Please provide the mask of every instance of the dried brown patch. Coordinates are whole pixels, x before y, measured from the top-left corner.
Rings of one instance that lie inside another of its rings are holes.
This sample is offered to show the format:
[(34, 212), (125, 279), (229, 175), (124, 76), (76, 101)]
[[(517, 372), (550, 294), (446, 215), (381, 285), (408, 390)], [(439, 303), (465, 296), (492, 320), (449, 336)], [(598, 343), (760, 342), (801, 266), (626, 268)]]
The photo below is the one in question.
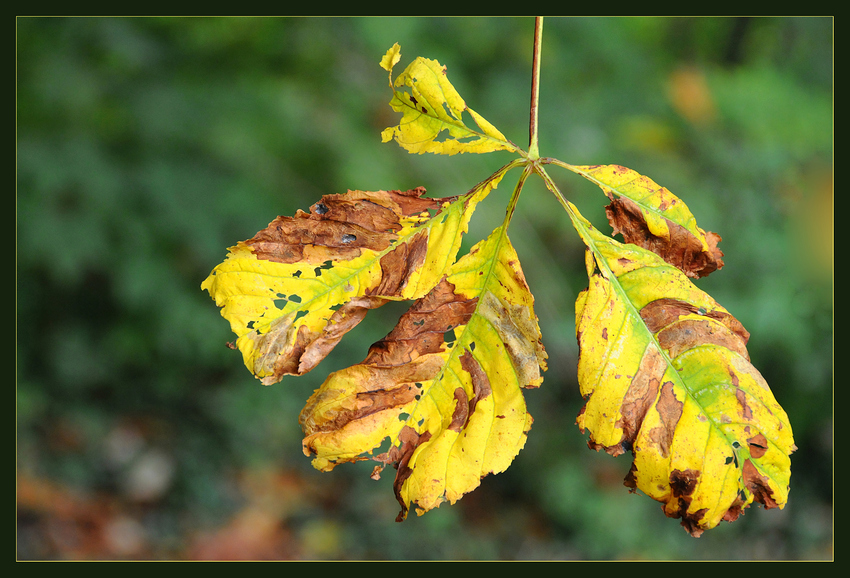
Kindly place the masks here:
[[(699, 315), (718, 322), (727, 328), (741, 343), (736, 345), (727, 346), (732, 350), (738, 352), (747, 359), (749, 359), (745, 346), (749, 339), (750, 335), (739, 321), (729, 313), (717, 310), (702, 310), (691, 303), (671, 298), (662, 298), (651, 302), (644, 306), (640, 312), (642, 319), (652, 333), (657, 333), (687, 315)], [(709, 326), (698, 326), (700, 334), (710, 341), (714, 339), (721, 339), (713, 336), (714, 330)], [(724, 335), (723, 339), (728, 340), (733, 338)]]
[(681, 517), (681, 526), (693, 537), (699, 537), (704, 533), (704, 529), (700, 525), (704, 517), (708, 510), (705, 508), (695, 511), (697, 512), (688, 513), (686, 508), (689, 506), (689, 503), (685, 504), (680, 498), (679, 509), (676, 515), (673, 515), (669, 517), (677, 518)]
[(761, 475), (755, 465), (748, 458), (744, 463), (742, 476), (744, 484), (753, 495), (755, 501), (762, 503), (767, 510), (779, 506), (773, 497), (773, 493), (769, 485), (769, 477)]
[(421, 231), (412, 238), (410, 242), (401, 244), (380, 259), (381, 273), (380, 283), (366, 291), (366, 295), (399, 296), (409, 280), (412, 273), (418, 269), (424, 264), (427, 252), (428, 242), (428, 236), (425, 231)]
[(471, 417), (475, 410), (477, 404), (480, 400), (492, 395), (492, 390), (490, 380), (470, 351), (466, 350), (460, 357), (461, 368), (470, 374), (473, 391), (473, 397), (469, 401), (468, 416)]
[(418, 301), (400, 318), (398, 323), (385, 338), (372, 345), (363, 364), (377, 366), (395, 366), (404, 365), (424, 355), (441, 352), (444, 342), (444, 334), (452, 328), (467, 324), (475, 310), (478, 299), (467, 299), (454, 292), (455, 286), (444, 278), (430, 293)]
[(613, 198), (611, 204), (606, 207), (606, 214), (615, 234), (622, 234), (624, 241), (654, 252), (667, 262), (683, 271), (688, 277), (699, 278), (707, 275), (723, 266), (722, 253), (717, 246), (721, 239), (719, 235), (709, 231), (705, 233), (708, 250), (704, 250), (702, 243), (695, 235), (682, 226), (667, 219), (668, 235), (664, 238), (650, 232), (648, 225), (637, 204), (625, 197)]
[(671, 324), (660, 331), (657, 336), (658, 342), (671, 358), (676, 358), (682, 353), (694, 347), (705, 345), (716, 345), (728, 349), (748, 358), (748, 353), (745, 345), (738, 335), (734, 334), (724, 326), (708, 320), (685, 319)]
[[(346, 333), (362, 321), (368, 310), (382, 306), (387, 300), (375, 297), (361, 296), (352, 299), (336, 310), (323, 329), (320, 335), (307, 345), (300, 356), (298, 367), (298, 374), (301, 375), (313, 369), (333, 349)], [(279, 379), (285, 374), (281, 373), (276, 379)]]
[(404, 426), (399, 435), (400, 446), (395, 446), (390, 450), (389, 455), (390, 460), (398, 470), (394, 483), (394, 490), (397, 500), (401, 506), (401, 510), (396, 519), (396, 523), (405, 520), (408, 511), (408, 507), (401, 496), (401, 489), (405, 481), (412, 475), (413, 471), (408, 465), (413, 454), (416, 449), (431, 438), (431, 432), (425, 432), (421, 435), (416, 432), (411, 426)]
[(768, 448), (768, 442), (765, 436), (761, 433), (757, 434), (757, 435), (747, 439), (750, 454), (753, 459), (758, 459), (764, 456)]
[(673, 439), (677, 425), (682, 414), (684, 404), (676, 398), (673, 389), (673, 383), (669, 381), (662, 383), (660, 396), (656, 404), (656, 410), (659, 414), (662, 422), (662, 426), (654, 428), (649, 432), (649, 438), (659, 449), (663, 457), (667, 458), (669, 451), (670, 445)]
[(456, 197), (445, 199), (420, 198), (426, 189), (420, 187), (409, 191), (379, 191), (375, 192), (353, 191), (337, 195), (326, 195), (311, 207), (311, 213), (298, 210), (294, 217), (279, 216), (266, 228), (244, 243), (261, 259), (284, 263), (306, 262), (312, 264), (321, 264), (328, 260), (347, 260), (360, 256), (360, 250), (364, 248), (376, 251), (384, 251), (396, 238), (396, 233), (402, 228), (401, 219), (430, 210), (438, 211), (445, 201), (454, 201)]
[(454, 392), (455, 406), (453, 413), (451, 422), (447, 429), (460, 433), (466, 426), (470, 413), (470, 406), (468, 396), (462, 387), (457, 387)]
[(664, 509), (667, 516), (673, 518), (681, 518), (681, 524), (693, 537), (699, 537), (704, 531), (700, 524), (708, 510), (704, 508), (693, 512), (689, 511), (692, 501), (692, 497), (699, 482), (700, 472), (692, 469), (680, 470), (674, 469), (669, 475), (669, 484), (672, 496), (675, 500), (676, 509), (671, 511), (668, 507)]
[[(747, 397), (745, 392), (740, 388), (736, 388), (736, 399), (738, 403), (741, 408), (740, 414), (743, 419), (747, 420), (751, 420), (753, 417), (752, 409), (750, 407), (747, 402)], [(737, 379), (737, 376), (733, 375), (733, 377)], [(737, 386), (737, 382), (733, 384)]]
[(736, 499), (727, 511), (722, 518), (722, 520), (728, 522), (732, 522), (738, 519), (738, 517), (744, 514), (745, 502), (739, 492), (739, 494)]
[(623, 429), (623, 436), (620, 445), (605, 449), (608, 453), (615, 456), (623, 453), (624, 449), (632, 446), (642, 425), (647, 412), (657, 397), (660, 384), (667, 367), (664, 357), (656, 348), (650, 347), (646, 351), (623, 399), (620, 410), (621, 416), (616, 425)]
[(699, 481), (700, 472), (695, 470), (690, 469), (682, 470), (675, 469), (670, 472), (669, 480), (671, 491), (674, 497), (684, 498), (685, 497), (689, 498), (694, 492)]

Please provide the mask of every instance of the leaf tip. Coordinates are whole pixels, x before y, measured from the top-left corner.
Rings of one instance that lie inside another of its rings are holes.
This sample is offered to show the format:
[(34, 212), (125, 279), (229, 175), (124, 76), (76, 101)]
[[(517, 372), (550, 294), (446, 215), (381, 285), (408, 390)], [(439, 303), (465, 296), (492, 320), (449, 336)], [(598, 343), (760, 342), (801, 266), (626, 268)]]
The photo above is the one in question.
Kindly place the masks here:
[(380, 66), (389, 72), (391, 72), (393, 67), (398, 63), (401, 57), (400, 50), (400, 45), (396, 42), (387, 52), (381, 60), (380, 62)]

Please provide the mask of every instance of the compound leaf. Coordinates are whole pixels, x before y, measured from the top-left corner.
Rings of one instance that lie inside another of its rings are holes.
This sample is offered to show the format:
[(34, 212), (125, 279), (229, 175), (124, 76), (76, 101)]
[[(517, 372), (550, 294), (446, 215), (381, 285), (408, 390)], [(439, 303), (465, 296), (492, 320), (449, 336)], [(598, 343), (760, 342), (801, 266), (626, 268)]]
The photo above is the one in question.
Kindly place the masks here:
[[(380, 462), (372, 476), (376, 478), (388, 463), (398, 469), (393, 488), (402, 509), (397, 520), (403, 520), (414, 502), (420, 515), (447, 500), (452, 503), (478, 486), (483, 475), (505, 471), (524, 444), (532, 422), (520, 388), (540, 386), (546, 363), (532, 297), (504, 228), (499, 228), (455, 264), (441, 282), (429, 294), (417, 301), (385, 338), (372, 346), (364, 362), (331, 374), (306, 404), (300, 419), (305, 435), (303, 445), (305, 454), (315, 456), (313, 463), (318, 470), (329, 470), (339, 463), (368, 459)], [(389, 450), (374, 457), (373, 452), (388, 438)]]
[[(502, 150), (515, 151), (520, 150), (492, 125), (477, 113), (468, 107), (446, 76), (446, 67), (433, 60), (420, 57), (413, 61), (393, 83), (392, 70), (400, 59), (400, 47), (396, 43), (381, 60), (381, 66), (390, 73), (390, 86), (394, 92), (390, 104), (394, 111), (403, 113), (402, 118), (397, 126), (387, 128), (382, 133), (382, 141), (387, 142), (394, 139), (410, 153), (433, 153), (451, 155), (462, 153), (484, 153)], [(478, 130), (471, 129), (462, 121), (463, 112), (468, 112), (478, 126)], [(406, 87), (408, 91), (396, 90), (401, 87)]]
[(214, 299), (237, 336), (236, 344), (249, 370), (265, 384), (277, 383), (284, 375), (302, 375), (316, 366), (351, 328), (357, 325), (368, 311), (392, 300), (418, 299), (430, 291), (454, 261), (470, 217), (478, 203), (498, 184), (501, 172), (461, 197), (425, 198), (421, 187), (410, 191), (352, 191), (338, 195), (326, 195), (306, 213), (299, 210), (294, 217), (279, 217), (253, 238), (231, 247), (225, 261), (216, 267), (202, 285)]
[(590, 447), (616, 455), (632, 450), (635, 458), (625, 484), (663, 503), (666, 516), (682, 519), (682, 525), (695, 537), (723, 520), (732, 521), (755, 500), (769, 508), (785, 506), (791, 469), (789, 455), (796, 449), (787, 415), (756, 368), (750, 362), (746, 346), (749, 335), (739, 321), (709, 296), (694, 286), (680, 270), (668, 264), (653, 253), (633, 245), (624, 245), (599, 233), (575, 211), (573, 222), (588, 247), (587, 260), (589, 286), (576, 300), (576, 323), (580, 352), (578, 376), (582, 394), (587, 401), (576, 422), (583, 431), (590, 431)]
[(615, 234), (622, 234), (626, 243), (631, 243), (652, 251), (693, 278), (703, 277), (723, 267), (722, 252), (716, 247), (722, 238), (715, 233), (699, 228), (693, 215), (683, 201), (650, 179), (630, 169), (618, 165), (566, 166), (571, 170), (597, 184), (611, 201), (606, 212)]

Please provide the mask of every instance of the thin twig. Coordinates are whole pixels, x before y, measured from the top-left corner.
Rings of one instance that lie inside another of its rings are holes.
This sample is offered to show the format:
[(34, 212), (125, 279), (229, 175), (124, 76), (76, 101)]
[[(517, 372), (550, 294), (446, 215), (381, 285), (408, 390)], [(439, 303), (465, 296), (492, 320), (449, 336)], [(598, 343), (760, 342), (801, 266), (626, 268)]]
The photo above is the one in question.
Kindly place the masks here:
[(529, 157), (536, 160), (539, 156), (538, 139), (538, 111), (539, 89), (540, 65), (542, 42), (543, 17), (536, 17), (535, 24), (533, 51), (532, 78), (530, 114), (529, 135)]

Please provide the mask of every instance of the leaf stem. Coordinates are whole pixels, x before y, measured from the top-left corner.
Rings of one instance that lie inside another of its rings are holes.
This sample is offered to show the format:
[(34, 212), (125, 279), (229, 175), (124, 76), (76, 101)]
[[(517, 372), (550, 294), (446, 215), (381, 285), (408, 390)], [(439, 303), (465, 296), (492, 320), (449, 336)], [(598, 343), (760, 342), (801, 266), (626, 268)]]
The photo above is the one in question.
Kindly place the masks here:
[(506, 231), (513, 215), (515, 209), (521, 192), (525, 182), (530, 174), (534, 171), (533, 165), (525, 165), (524, 169), (520, 176), (510, 199), (506, 211), (506, 215), (501, 228)]
[(556, 162), (552, 159), (544, 159), (547, 163), (536, 163), (535, 171), (543, 180), (545, 185), (556, 197), (559, 202), (568, 214), (571, 220), (577, 228), (581, 226), (577, 215), (572, 204), (566, 198), (554, 182), (542, 165), (550, 163), (561, 165), (560, 161)]
[(533, 49), (532, 78), (531, 93), (529, 135), (529, 158), (534, 161), (539, 157), (538, 138), (538, 112), (540, 68), (542, 41), (543, 17), (536, 17), (535, 22)]

